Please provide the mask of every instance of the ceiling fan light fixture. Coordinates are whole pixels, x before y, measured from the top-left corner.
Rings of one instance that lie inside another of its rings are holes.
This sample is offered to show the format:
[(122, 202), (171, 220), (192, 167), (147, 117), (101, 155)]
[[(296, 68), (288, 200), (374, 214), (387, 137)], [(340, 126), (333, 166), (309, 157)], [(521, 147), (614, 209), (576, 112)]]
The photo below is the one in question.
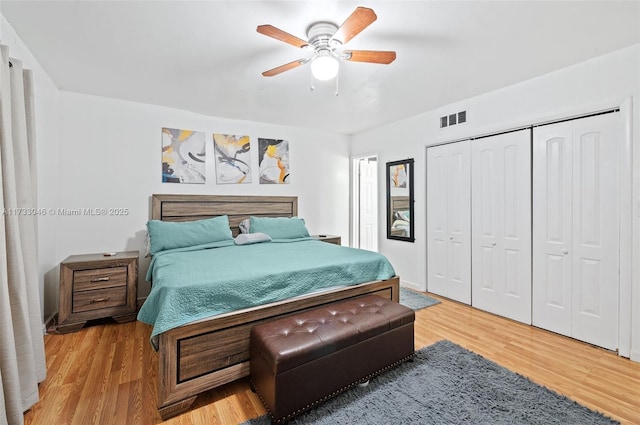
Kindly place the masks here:
[(257, 26), (257, 32), (299, 48), (312, 51), (313, 55), (309, 57), (298, 59), (266, 71), (261, 74), (266, 77), (272, 77), (311, 62), (312, 78), (325, 81), (336, 78), (336, 87), (340, 61), (388, 64), (396, 59), (396, 51), (360, 50), (343, 51), (341, 47), (376, 20), (377, 16), (372, 9), (364, 7), (357, 7), (340, 27), (331, 22), (321, 21), (312, 23), (307, 29), (307, 41), (299, 38), (269, 24)]
[(328, 54), (320, 55), (313, 59), (311, 65), (311, 71), (314, 78), (321, 81), (325, 81), (330, 80), (336, 77), (338, 73), (339, 67), (339, 60), (329, 53)]

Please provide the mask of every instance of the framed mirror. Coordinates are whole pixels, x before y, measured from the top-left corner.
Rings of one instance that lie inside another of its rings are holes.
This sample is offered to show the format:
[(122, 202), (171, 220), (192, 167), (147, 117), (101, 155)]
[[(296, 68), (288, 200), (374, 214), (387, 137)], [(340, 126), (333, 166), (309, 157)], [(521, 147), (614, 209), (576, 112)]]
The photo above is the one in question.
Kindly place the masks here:
[(387, 222), (387, 238), (411, 242), (415, 242), (414, 233), (414, 180), (413, 176), (414, 158), (390, 162), (386, 162), (386, 172)]

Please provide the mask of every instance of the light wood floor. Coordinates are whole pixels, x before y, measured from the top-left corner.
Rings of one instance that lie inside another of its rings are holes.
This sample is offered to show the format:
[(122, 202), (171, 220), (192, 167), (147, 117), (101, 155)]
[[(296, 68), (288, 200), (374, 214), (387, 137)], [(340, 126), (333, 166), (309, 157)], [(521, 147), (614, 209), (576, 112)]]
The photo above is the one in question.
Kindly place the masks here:
[[(417, 312), (415, 328), (416, 350), (442, 339), (448, 339), (556, 391), (561, 393), (590, 408), (598, 410), (626, 424), (640, 424), (640, 364), (619, 357), (614, 353), (545, 331), (527, 326), (444, 299), (436, 297), (442, 300), (441, 304)], [(149, 343), (150, 327), (139, 322), (124, 324), (104, 324), (89, 326), (75, 333), (62, 335), (50, 334), (45, 337), (48, 377), (40, 386), (41, 401), (25, 414), (25, 424), (153, 424), (162, 422), (156, 410), (156, 356)], [(169, 425), (184, 424), (235, 424), (266, 413), (259, 400), (251, 391), (246, 378), (199, 396), (190, 412), (166, 421)]]

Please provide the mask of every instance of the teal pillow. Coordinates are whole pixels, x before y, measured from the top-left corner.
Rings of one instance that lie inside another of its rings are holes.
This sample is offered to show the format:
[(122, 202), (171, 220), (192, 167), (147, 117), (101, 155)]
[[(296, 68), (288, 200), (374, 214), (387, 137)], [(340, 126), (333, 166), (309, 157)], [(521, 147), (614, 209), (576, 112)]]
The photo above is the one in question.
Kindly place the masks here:
[(171, 249), (193, 246), (234, 239), (233, 238), (229, 225), (228, 215), (208, 219), (186, 222), (166, 222), (158, 220), (151, 220), (147, 222), (147, 228), (150, 240), (150, 253), (153, 255), (159, 252)]
[(273, 239), (292, 239), (308, 237), (310, 236), (303, 219), (296, 217), (289, 218), (285, 217), (258, 217), (250, 216), (250, 226), (249, 228), (251, 233), (264, 233), (268, 235)]

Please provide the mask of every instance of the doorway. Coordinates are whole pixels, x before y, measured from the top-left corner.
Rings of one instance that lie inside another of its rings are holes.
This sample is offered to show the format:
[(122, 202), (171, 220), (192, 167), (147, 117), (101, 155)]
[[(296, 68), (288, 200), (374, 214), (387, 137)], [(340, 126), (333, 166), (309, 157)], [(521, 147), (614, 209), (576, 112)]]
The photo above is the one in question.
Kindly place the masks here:
[(352, 243), (353, 247), (374, 251), (378, 250), (378, 164), (377, 155), (366, 155), (368, 156), (358, 157), (353, 159), (353, 169), (352, 167), (354, 185), (353, 196), (353, 232)]

